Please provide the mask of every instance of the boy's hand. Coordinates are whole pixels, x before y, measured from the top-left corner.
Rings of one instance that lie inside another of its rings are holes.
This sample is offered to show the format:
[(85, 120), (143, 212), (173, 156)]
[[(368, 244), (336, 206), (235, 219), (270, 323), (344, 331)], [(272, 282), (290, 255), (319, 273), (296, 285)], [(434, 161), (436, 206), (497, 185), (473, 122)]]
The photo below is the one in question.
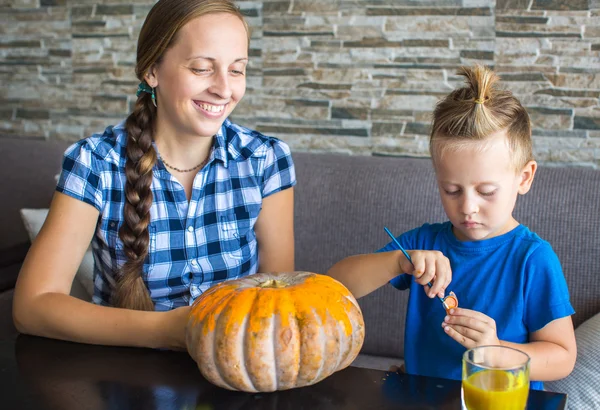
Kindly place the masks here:
[(442, 325), (445, 331), (449, 336), (468, 349), (479, 346), (488, 345), (501, 345), (497, 336), (495, 320), (491, 318), (483, 313), (468, 309), (460, 308), (455, 308), (450, 310)]
[[(451, 282), (452, 274), (449, 260), (440, 251), (409, 250), (408, 252), (412, 260), (412, 265), (403, 254), (399, 254), (401, 271), (412, 275), (415, 279), (417, 283), (423, 285), (426, 293), (431, 298), (438, 296), (444, 297), (445, 290)], [(433, 286), (429, 289), (428, 282), (432, 282)]]

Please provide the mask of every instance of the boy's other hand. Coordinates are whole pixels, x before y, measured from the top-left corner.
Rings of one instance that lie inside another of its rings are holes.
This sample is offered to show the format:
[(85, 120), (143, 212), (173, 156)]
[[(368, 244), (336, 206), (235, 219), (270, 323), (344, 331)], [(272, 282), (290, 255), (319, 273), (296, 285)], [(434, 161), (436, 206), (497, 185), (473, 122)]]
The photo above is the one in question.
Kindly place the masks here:
[[(401, 271), (412, 275), (417, 283), (424, 286), (425, 293), (431, 298), (438, 296), (443, 298), (446, 290), (452, 279), (452, 274), (449, 259), (438, 251), (410, 250), (408, 252), (412, 260), (412, 265), (403, 254), (399, 254)], [(430, 288), (428, 284), (429, 281), (434, 285)]]
[(468, 349), (479, 346), (488, 345), (501, 345), (497, 336), (496, 325), (494, 319), (480, 312), (468, 309), (460, 308), (452, 308), (442, 324), (445, 331), (449, 336)]

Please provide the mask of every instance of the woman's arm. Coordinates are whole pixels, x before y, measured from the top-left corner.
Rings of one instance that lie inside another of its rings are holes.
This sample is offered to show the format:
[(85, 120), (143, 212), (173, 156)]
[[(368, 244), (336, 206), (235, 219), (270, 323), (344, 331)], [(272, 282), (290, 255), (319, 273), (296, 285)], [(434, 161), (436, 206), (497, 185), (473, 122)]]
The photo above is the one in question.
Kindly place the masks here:
[(294, 235), (293, 216), (294, 197), (293, 186), (266, 197), (263, 201), (262, 207), (255, 226), (255, 231), (259, 247), (259, 272), (291, 272), (295, 270), (294, 263)]
[(61, 193), (55, 193), (47, 219), (31, 247), (21, 269), (15, 288), (13, 307), (13, 319), (18, 330), (23, 333), (71, 341), (94, 344), (171, 348), (178, 349), (185, 347), (185, 329), (188, 307), (176, 309), (170, 312), (144, 312), (101, 306), (82, 301), (69, 295), (77, 269), (94, 234), (99, 214), (97, 208)]

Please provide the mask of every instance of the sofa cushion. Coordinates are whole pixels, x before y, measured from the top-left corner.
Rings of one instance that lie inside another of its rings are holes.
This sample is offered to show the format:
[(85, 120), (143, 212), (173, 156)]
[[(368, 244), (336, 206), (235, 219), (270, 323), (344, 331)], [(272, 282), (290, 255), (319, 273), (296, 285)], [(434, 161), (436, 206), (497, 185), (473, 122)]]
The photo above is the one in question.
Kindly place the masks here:
[(546, 389), (557, 392), (568, 393), (568, 408), (573, 410), (578, 409), (600, 409), (600, 312), (582, 324), (575, 331), (578, 352), (576, 364), (574, 370), (567, 378), (561, 380), (545, 383)]
[(28, 235), (30, 242), (32, 243), (43, 225), (49, 211), (50, 210), (46, 208), (40, 209), (32, 209), (24, 208), (20, 210), (20, 215)]

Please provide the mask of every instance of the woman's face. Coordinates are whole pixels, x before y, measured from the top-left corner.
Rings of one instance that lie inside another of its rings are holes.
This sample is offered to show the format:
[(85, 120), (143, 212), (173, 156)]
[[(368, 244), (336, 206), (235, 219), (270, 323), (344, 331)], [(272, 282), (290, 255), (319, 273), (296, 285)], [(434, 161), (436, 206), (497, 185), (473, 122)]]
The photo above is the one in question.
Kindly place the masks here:
[(237, 16), (225, 13), (205, 15), (192, 20), (180, 29), (176, 36), (174, 44), (165, 52), (161, 61), (152, 67), (146, 79), (149, 85), (156, 88), (157, 108), (157, 134), (166, 137), (170, 135), (201, 137), (211, 137), (216, 134), (222, 124), (245, 94), (246, 84), (246, 68), (248, 61), (248, 38), (244, 24)]

